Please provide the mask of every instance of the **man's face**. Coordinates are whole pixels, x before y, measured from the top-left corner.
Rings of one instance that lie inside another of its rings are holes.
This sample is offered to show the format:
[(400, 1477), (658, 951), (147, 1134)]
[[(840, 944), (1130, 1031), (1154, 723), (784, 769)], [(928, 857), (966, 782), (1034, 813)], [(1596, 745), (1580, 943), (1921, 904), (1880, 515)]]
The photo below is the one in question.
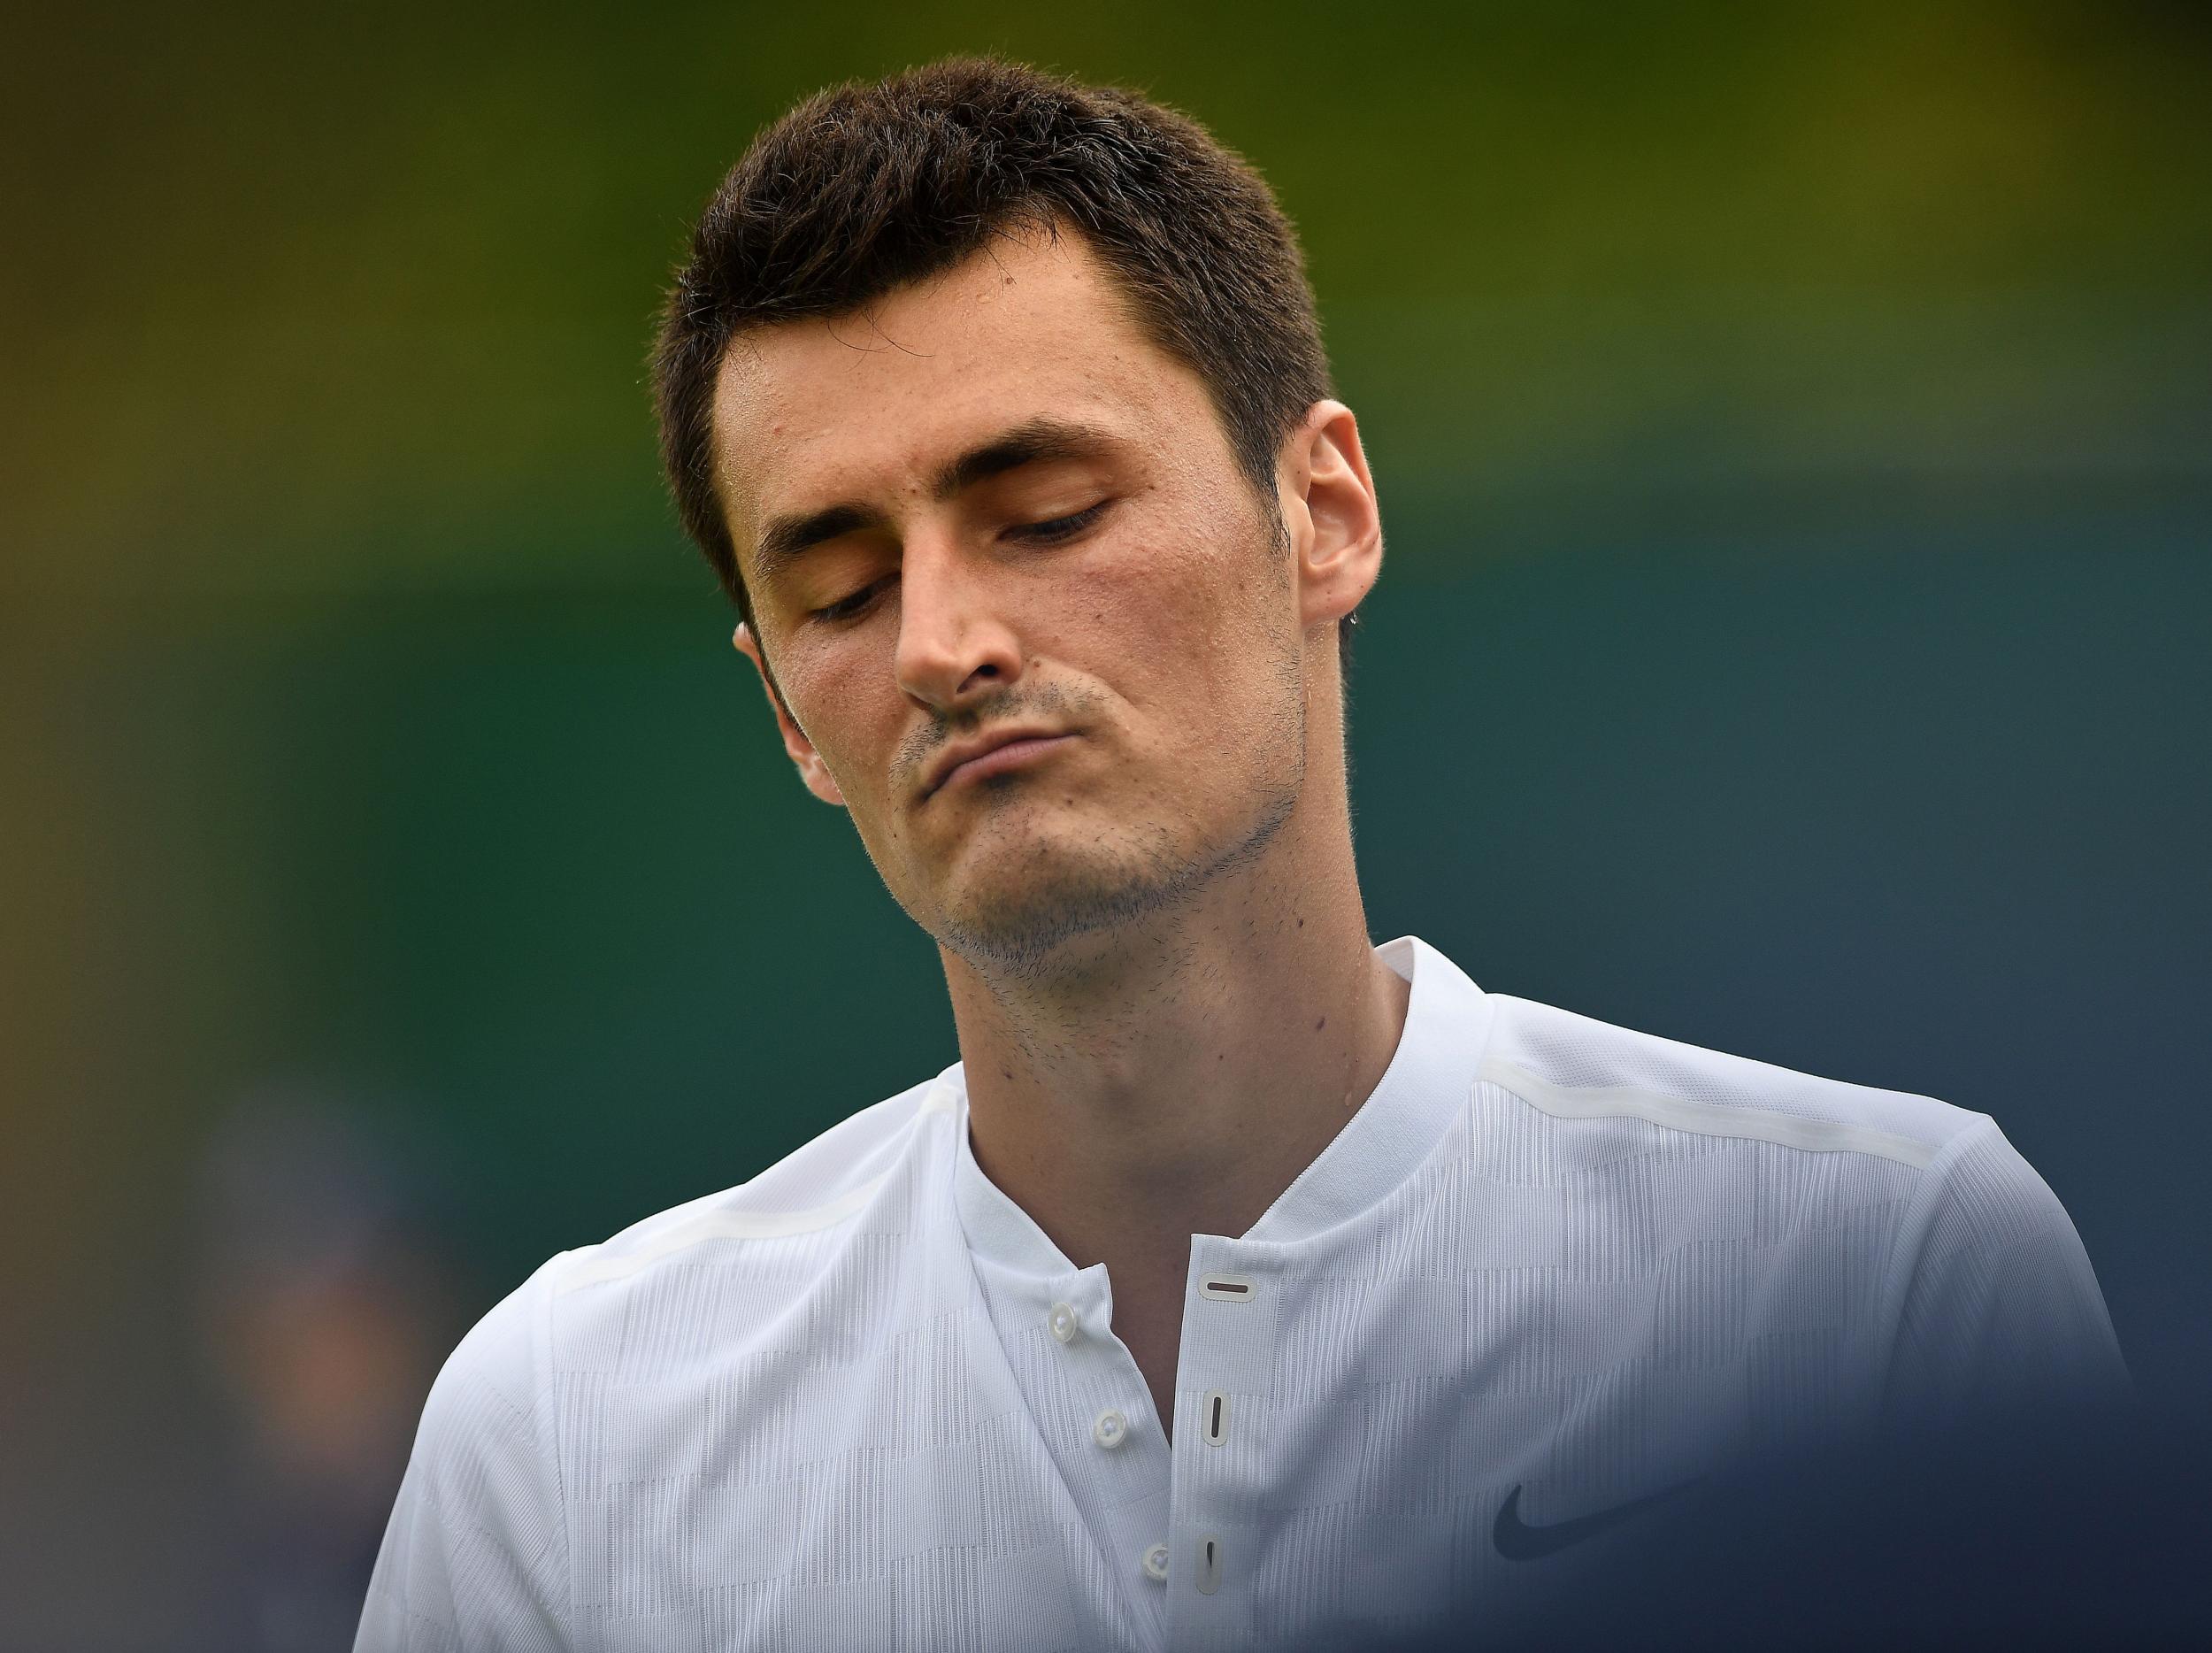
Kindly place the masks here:
[(1144, 338), (1088, 247), (1066, 236), (1003, 241), (943, 275), (889, 296), (863, 315), (784, 324), (741, 337), (724, 365), (714, 406), (718, 477), (751, 601), (755, 644), (773, 677), (787, 748), (817, 795), (846, 806), (888, 889), (915, 919), (956, 954), (1006, 970), (1042, 970), (1064, 946), (1179, 903), (1263, 846), (1293, 813), (1305, 773), (1312, 651), (1334, 649), (1333, 618), (1315, 623), (1271, 501), (1263, 504), (1238, 465), (1202, 381)]

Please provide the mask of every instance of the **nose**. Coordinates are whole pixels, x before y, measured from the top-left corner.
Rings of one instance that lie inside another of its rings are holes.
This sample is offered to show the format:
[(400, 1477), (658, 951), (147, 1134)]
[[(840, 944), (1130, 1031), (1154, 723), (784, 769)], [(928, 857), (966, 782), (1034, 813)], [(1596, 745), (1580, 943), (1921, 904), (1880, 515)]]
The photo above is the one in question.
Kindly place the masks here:
[(902, 550), (898, 592), (900, 609), (895, 673), (901, 690), (926, 710), (941, 714), (956, 712), (1014, 683), (1022, 673), (1022, 654), (1018, 637), (994, 599), (1004, 597), (989, 568), (963, 556), (957, 544), (911, 536)]

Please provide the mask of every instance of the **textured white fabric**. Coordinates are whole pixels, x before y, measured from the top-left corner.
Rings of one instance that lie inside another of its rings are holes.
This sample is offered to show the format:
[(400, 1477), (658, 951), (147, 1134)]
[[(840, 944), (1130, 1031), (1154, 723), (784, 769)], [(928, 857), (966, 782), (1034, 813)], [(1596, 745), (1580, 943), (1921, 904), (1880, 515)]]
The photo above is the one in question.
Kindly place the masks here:
[[(1171, 1449), (1135, 1364), (1114, 1334), (1104, 1268), (1077, 1269), (979, 1171), (968, 1149), (961, 1069), (866, 1110), (754, 1180), (549, 1262), (469, 1334), (434, 1386), (370, 1591), (359, 1649), (1192, 1649), (1343, 1643), (1419, 1626), (1448, 1600), (1502, 1611), (1603, 1567), (1602, 1539), (1538, 1560), (1501, 1556), (1493, 1530), (1509, 1494), (1528, 1525), (1554, 1525), (1686, 1481), (1737, 1454), (1920, 1404), (1970, 1409), (2054, 1384), (2116, 1393), (2126, 1379), (2088, 1262), (2059, 1203), (1985, 1117), (1684, 1046), (1478, 989), (1443, 957), (1410, 937), (1380, 951), (1413, 985), (1401, 1048), (1374, 1096), (1246, 1236), (1194, 1236)], [(1127, 1423), (1111, 1448), (1096, 1433), (1109, 1411)]]

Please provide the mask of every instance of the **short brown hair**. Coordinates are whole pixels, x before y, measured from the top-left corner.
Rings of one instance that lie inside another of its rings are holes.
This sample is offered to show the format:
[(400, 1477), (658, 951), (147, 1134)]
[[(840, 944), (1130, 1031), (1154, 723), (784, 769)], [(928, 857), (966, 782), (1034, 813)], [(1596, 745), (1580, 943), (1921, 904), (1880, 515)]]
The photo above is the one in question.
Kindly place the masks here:
[(1125, 89), (1093, 87), (1001, 60), (965, 57), (819, 92), (762, 131), (723, 181), (700, 219), (662, 314), (653, 365), (663, 458), (681, 520), (745, 619), (750, 615), (741, 570), (712, 476), (712, 404), (717, 377), (730, 342), (747, 329), (796, 319), (848, 313), (895, 289), (947, 270), (1010, 231), (1077, 232), (1121, 282), (1141, 327), (1205, 383), (1240, 466), (1273, 511), (1277, 449), (1314, 402), (1332, 394), (1328, 367), (1294, 231), (1258, 173), (1190, 119)]

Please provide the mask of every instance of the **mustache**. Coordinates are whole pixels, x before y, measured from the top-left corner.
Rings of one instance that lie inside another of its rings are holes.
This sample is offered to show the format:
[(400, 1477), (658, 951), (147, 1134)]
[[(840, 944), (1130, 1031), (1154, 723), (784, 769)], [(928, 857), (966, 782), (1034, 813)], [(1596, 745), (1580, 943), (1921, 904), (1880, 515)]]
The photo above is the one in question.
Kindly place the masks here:
[(933, 712), (931, 721), (910, 733), (902, 742), (896, 757), (896, 771), (910, 782), (920, 774), (933, 755), (950, 740), (974, 733), (989, 725), (1022, 719), (1046, 720), (1071, 727), (1102, 707), (1103, 695), (1058, 683), (1046, 683), (1030, 687), (1016, 685), (952, 714)]

